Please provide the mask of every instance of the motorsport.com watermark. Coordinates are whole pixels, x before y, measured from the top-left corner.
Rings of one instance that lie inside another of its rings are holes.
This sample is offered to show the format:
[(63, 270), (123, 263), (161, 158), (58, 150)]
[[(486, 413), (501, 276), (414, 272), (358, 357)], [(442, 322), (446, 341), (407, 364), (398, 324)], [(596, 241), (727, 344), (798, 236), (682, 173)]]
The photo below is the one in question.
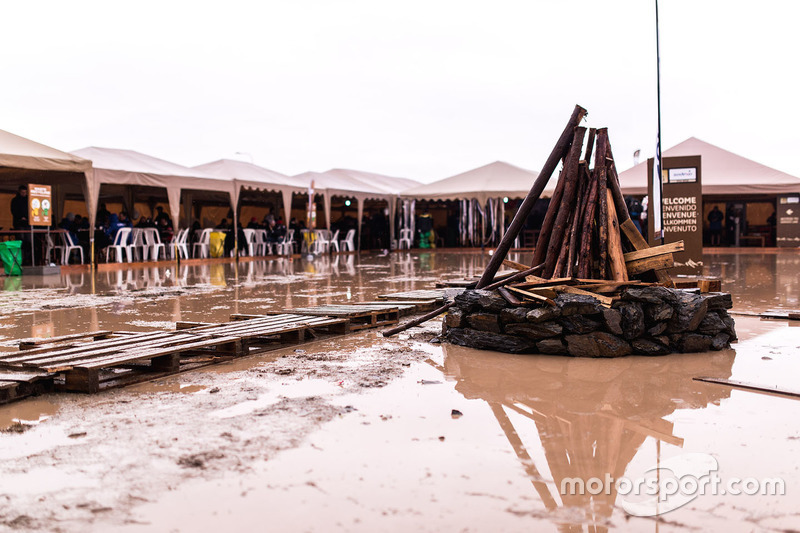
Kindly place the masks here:
[(645, 476), (633, 479), (626, 477), (614, 478), (607, 472), (603, 478), (592, 477), (588, 479), (576, 478), (565, 478), (561, 480), (560, 492), (562, 496), (589, 495), (595, 496), (617, 494), (620, 498), (618, 503), (629, 514), (642, 517), (659, 515), (676, 509), (703, 495), (752, 495), (783, 496), (786, 492), (785, 481), (778, 477), (767, 477), (760, 479), (749, 477), (744, 478), (732, 477), (723, 480), (717, 473), (718, 467), (717, 461), (713, 456), (703, 453), (687, 453), (667, 459), (647, 470)]

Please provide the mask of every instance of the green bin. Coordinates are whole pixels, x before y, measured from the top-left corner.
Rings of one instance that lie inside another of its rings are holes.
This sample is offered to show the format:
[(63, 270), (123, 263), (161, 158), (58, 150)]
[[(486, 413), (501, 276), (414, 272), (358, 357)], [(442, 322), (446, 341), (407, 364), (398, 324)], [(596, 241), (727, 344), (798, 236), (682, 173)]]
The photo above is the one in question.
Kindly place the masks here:
[(5, 274), (11, 276), (20, 276), (22, 273), (22, 241), (17, 240), (15, 241), (10, 241), (0, 242), (0, 260), (2, 260)]

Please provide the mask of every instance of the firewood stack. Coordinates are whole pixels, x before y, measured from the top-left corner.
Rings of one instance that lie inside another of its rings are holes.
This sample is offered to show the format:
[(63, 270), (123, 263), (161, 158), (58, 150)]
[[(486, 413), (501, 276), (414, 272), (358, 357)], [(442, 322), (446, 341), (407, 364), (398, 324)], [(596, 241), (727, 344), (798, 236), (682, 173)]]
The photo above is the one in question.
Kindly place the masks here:
[(573, 138), (541, 229), (535, 250), (533, 265), (544, 264), (542, 275), (544, 279), (569, 278), (627, 281), (630, 274), (639, 274), (638, 269), (629, 274), (624, 253), (641, 247), (643, 240), (640, 235), (636, 235), (641, 241), (638, 246), (630, 241), (630, 235), (623, 241), (620, 229), (620, 212), (625, 222), (630, 221), (620, 189), (616, 169), (606, 128), (589, 129), (587, 138), (585, 127), (576, 127)]

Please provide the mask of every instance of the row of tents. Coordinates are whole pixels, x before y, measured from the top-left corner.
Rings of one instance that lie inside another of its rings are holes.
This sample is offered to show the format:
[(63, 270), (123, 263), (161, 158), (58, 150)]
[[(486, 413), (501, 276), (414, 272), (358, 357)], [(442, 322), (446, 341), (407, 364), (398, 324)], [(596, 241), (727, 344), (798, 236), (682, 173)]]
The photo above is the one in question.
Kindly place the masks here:
[[(324, 204), (324, 226), (331, 228), (331, 198), (338, 197), (356, 200), (359, 228), (366, 200), (386, 201), (390, 219), (394, 221), (399, 200), (456, 201), (470, 200), (485, 207), (490, 200), (524, 198), (539, 173), (499, 161), (429, 184), (367, 172), (342, 169), (288, 176), (247, 162), (224, 159), (190, 168), (131, 150), (90, 147), (67, 153), (4, 131), (0, 130), (0, 187), (11, 192), (17, 184), (27, 182), (59, 185), (59, 195), (82, 192), (91, 225), (95, 222), (101, 188), (149, 187), (165, 190), (172, 219), (181, 221), (181, 201), (188, 205), (206, 199), (229, 202), (235, 217), (240, 198), (249, 191), (269, 191), (280, 195), (288, 219), (294, 194), (305, 195), (313, 182), (315, 195), (321, 196)], [(695, 138), (691, 138), (664, 152), (665, 157), (698, 155), (702, 157), (703, 195), (772, 195), (800, 192), (800, 179), (758, 163)], [(647, 194), (647, 163), (643, 162), (619, 174), (624, 194), (642, 196)], [(556, 181), (552, 180), (542, 197), (548, 198)], [(394, 224), (390, 224), (390, 230), (394, 239)], [(191, 215), (184, 214), (187, 225)], [(57, 196), (55, 206), (61, 205)]]

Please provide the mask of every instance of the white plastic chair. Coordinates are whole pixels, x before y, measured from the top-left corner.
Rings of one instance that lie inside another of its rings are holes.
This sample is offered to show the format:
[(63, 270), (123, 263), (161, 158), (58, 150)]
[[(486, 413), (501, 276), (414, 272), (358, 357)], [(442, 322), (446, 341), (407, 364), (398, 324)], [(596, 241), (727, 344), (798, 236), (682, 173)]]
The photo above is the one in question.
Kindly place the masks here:
[(188, 240), (189, 228), (185, 228), (180, 230), (173, 241), (174, 246), (171, 248), (173, 256), (172, 255), (173, 260), (175, 258), (174, 254), (177, 253), (179, 257), (184, 259), (188, 259), (189, 255), (188, 244)]
[(291, 255), (294, 251), (294, 245), (293, 241), (294, 237), (294, 230), (290, 229), (276, 245), (277, 253), (280, 255)]
[(259, 229), (255, 231), (256, 251), (257, 255), (264, 256), (272, 254), (272, 244), (268, 240), (268, 235), (266, 229)]
[(84, 264), (84, 259), (83, 248), (75, 242), (72, 241), (72, 237), (69, 232), (66, 231), (62, 233), (62, 240), (64, 247), (62, 253), (62, 265), (68, 265), (72, 252), (77, 251), (80, 257), (80, 264)]
[[(113, 243), (105, 248), (105, 256), (106, 262), (110, 262), (110, 252), (114, 252), (116, 262), (121, 263), (123, 262), (123, 253), (127, 251), (127, 242), (131, 232), (131, 228), (124, 227), (117, 230)], [(69, 237), (64, 237), (65, 241), (67, 241)], [(63, 234), (68, 236), (68, 233)]]
[(193, 244), (193, 257), (198, 258), (198, 248), (199, 250), (199, 258), (208, 258), (210, 253), (210, 234), (213, 230), (210, 228), (206, 228), (202, 230), (199, 240)]
[(355, 245), (354, 241), (356, 232), (357, 231), (353, 229), (349, 229), (344, 239), (340, 241), (341, 249), (343, 251), (355, 251)]
[(256, 239), (256, 230), (251, 228), (246, 228), (242, 230), (245, 236), (246, 240), (247, 248), (247, 252), (250, 257), (253, 257), (257, 255), (258, 247)]
[(331, 250), (335, 249), (335, 250), (338, 254), (340, 252), (340, 248), (338, 238), (340, 231), (338, 228), (333, 234), (330, 240), (329, 245), (329, 246)]
[(144, 228), (145, 248), (149, 250), (150, 260), (157, 261), (161, 258), (166, 259), (166, 247), (161, 241), (160, 236), (156, 228)]
[(144, 244), (144, 231), (140, 228), (133, 228), (131, 232), (131, 243), (126, 246), (127, 253), (129, 262), (136, 261), (147, 261), (148, 257), (148, 250)]
[(413, 235), (411, 229), (406, 228), (400, 230), (400, 237), (398, 243), (398, 248), (403, 249), (405, 244), (406, 249), (411, 249), (413, 245)]
[(47, 264), (54, 263), (57, 261), (53, 260), (52, 262), (50, 256), (52, 252), (56, 252), (58, 255), (58, 262), (63, 264), (64, 245), (55, 245), (52, 236), (48, 233), (46, 236), (46, 245), (45, 260)]
[(314, 230), (314, 240), (311, 245), (310, 250), (311, 253), (320, 254), (329, 252), (330, 242), (330, 230)]

